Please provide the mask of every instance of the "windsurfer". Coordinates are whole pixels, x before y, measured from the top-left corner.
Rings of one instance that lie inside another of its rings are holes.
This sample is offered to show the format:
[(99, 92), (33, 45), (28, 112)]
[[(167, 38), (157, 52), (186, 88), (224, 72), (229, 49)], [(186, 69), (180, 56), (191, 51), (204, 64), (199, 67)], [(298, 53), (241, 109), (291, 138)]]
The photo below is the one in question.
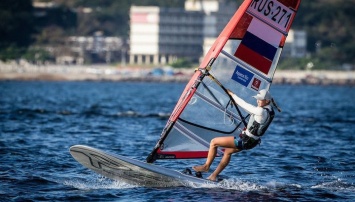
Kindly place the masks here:
[(271, 103), (280, 111), (281, 111), (276, 105), (269, 92), (265, 89), (262, 89), (256, 96), (252, 96), (257, 99), (257, 106), (252, 105), (246, 102), (240, 98), (232, 92), (228, 90), (228, 92), (237, 104), (251, 114), (247, 127), (239, 136), (238, 138), (233, 136), (219, 137), (213, 138), (210, 143), (210, 146), (208, 154), (207, 159), (204, 165), (197, 166), (193, 166), (193, 169), (198, 172), (207, 172), (209, 169), (216, 155), (217, 149), (219, 147), (224, 147), (225, 149), (224, 154), (219, 164), (216, 169), (208, 178), (210, 180), (215, 181), (219, 173), (221, 173), (228, 164), (229, 164), (232, 154), (245, 150), (251, 149), (258, 145), (261, 141), (260, 137), (263, 135), (273, 119), (275, 114), (271, 105)]

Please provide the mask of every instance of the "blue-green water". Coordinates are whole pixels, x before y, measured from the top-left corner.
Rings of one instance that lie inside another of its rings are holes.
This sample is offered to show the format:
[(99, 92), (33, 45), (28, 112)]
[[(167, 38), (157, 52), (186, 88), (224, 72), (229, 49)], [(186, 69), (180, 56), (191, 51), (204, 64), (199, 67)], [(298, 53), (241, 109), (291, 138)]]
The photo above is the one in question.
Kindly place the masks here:
[[(298, 86), (274, 85), (270, 90), (283, 109), (283, 113), (278, 113), (263, 140), (262, 144), (254, 149), (234, 155), (231, 163), (222, 174), (230, 178), (220, 187), (189, 187), (149, 188), (133, 186), (120, 182), (112, 181), (100, 176), (85, 168), (73, 159), (68, 150), (71, 145), (83, 144), (113, 153), (127, 156), (143, 161), (155, 144), (185, 84), (181, 83), (126, 83), (104, 82), (36, 82), (2, 81), (0, 85), (0, 201), (186, 201), (352, 201), (355, 197), (355, 106), (353, 100), (355, 96), (355, 89), (351, 87), (329, 86)], [(204, 159), (196, 160), (159, 161), (155, 164), (182, 171), (185, 167), (203, 163)], [(211, 167), (215, 168), (219, 159)]]

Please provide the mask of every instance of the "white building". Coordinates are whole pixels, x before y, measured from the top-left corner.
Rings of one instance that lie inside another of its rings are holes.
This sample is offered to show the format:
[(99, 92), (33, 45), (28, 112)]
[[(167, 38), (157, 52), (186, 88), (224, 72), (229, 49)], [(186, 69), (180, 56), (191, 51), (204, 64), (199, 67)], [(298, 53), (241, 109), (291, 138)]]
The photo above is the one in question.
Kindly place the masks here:
[[(73, 36), (67, 38), (67, 44), (70, 48), (73, 53), (75, 53), (75, 58), (71, 59), (78, 64), (83, 64), (85, 59), (85, 55), (90, 55), (91, 58), (94, 54), (101, 60), (107, 63), (111, 63), (113, 61), (117, 61), (117, 59), (121, 60), (121, 61), (125, 59), (125, 56), (122, 56), (122, 52), (124, 48), (124, 43), (122, 39), (117, 37), (111, 37), (103, 36), (102, 32), (96, 32), (93, 36), (89, 37), (83, 36)], [(67, 56), (63, 58), (68, 58)], [(60, 60), (63, 61), (63, 59)]]
[(130, 12), (131, 19), (130, 26), (130, 64), (165, 64), (173, 62), (178, 58), (185, 58), (195, 62), (199, 62), (200, 57), (204, 55), (212, 45), (214, 41), (237, 9), (236, 3), (227, 3), (223, 0), (187, 0), (185, 3), (185, 9), (169, 8), (162, 8), (151, 6), (144, 7), (142, 6), (132, 6)]
[(284, 48), (282, 53), (282, 57), (289, 57), (298, 58), (305, 57), (307, 53), (306, 46), (307, 48), (307, 35), (305, 31), (292, 30), (292, 28), (289, 32), (285, 42)]
[(188, 11), (204, 11), (203, 35), (204, 36), (203, 43), (203, 55), (202, 56), (206, 55), (208, 51), (220, 33), (226, 25), (237, 10), (237, 5), (235, 2), (222, 0), (187, 0), (185, 3), (185, 9)]
[(130, 12), (131, 19), (130, 26), (130, 63), (135, 64), (165, 64), (170, 63), (179, 58), (185, 58), (194, 59), (199, 57), (202, 53), (202, 44), (203, 38), (201, 30), (203, 29), (203, 12), (188, 12), (182, 9), (170, 9), (151, 6), (145, 7), (132, 6)]

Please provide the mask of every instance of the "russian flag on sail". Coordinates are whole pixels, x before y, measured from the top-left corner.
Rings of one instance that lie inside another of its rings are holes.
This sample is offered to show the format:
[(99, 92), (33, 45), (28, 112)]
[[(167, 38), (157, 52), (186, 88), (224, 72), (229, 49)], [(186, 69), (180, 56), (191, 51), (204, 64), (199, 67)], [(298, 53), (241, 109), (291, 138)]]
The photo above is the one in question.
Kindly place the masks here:
[(268, 74), (283, 35), (268, 25), (255, 18), (253, 18), (241, 41), (241, 42), (234, 54), (237, 57), (265, 74)]

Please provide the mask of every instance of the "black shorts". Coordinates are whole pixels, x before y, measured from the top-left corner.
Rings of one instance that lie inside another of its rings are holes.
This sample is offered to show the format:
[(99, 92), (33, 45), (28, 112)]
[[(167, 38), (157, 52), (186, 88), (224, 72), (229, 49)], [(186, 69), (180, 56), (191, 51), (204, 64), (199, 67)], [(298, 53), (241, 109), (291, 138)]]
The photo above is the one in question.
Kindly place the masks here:
[(253, 148), (257, 145), (260, 144), (261, 140), (260, 138), (256, 140), (243, 134), (242, 133), (238, 139), (236, 138), (238, 137), (234, 137), (234, 141), (236, 146), (239, 150), (248, 150)]

